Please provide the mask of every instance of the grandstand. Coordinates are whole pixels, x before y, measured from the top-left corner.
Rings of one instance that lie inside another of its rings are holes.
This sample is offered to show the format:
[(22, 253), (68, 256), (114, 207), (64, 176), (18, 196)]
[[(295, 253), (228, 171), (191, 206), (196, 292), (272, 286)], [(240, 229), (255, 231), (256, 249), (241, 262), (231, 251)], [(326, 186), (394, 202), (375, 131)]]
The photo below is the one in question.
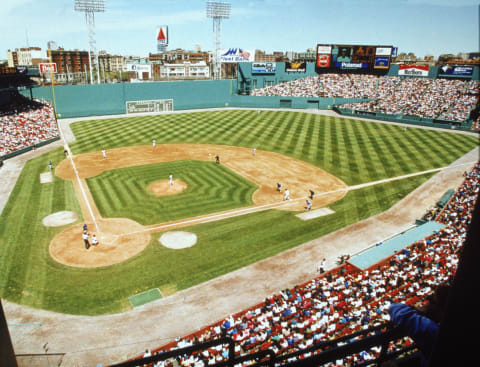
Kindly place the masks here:
[[(428, 222), (429, 229), (419, 228), (413, 236), (406, 234), (393, 245), (386, 242), (369, 250), (369, 258), (383, 259), (362, 269), (360, 264), (365, 264), (364, 253), (352, 258), (345, 264), (303, 284), (267, 297), (265, 301), (239, 313), (227, 317), (192, 334), (181, 337), (168, 344), (149, 350), (147, 354), (138, 355), (138, 360), (115, 366), (129, 366), (138, 363), (162, 361), (151, 366), (172, 366), (176, 364), (194, 366), (204, 363), (209, 365), (232, 359), (227, 342), (221, 338), (229, 337), (233, 340), (235, 356), (251, 354), (269, 349), (277, 356), (284, 355), (280, 360), (291, 362), (308, 358), (329, 349), (326, 342), (334, 339), (342, 341), (339, 345), (351, 343), (355, 344), (356, 337), (347, 341), (344, 337), (362, 330), (388, 323), (390, 319), (388, 310), (391, 303), (400, 302), (413, 306), (425, 304), (435, 288), (442, 284), (453, 284), (473, 212), (478, 210), (477, 196), (480, 186), (480, 161), (471, 171), (466, 172), (464, 182), (457, 190), (454, 196), (441, 212), (437, 222)], [(355, 365), (367, 363), (379, 363), (382, 349), (372, 345), (365, 353), (344, 354), (340, 365)], [(395, 343), (388, 346), (388, 352), (393, 354), (413, 343), (408, 337), (401, 343)], [(395, 251), (393, 256), (377, 256), (373, 253), (385, 254), (385, 247)], [(202, 343), (208, 343), (218, 339), (219, 345), (205, 344), (202, 351)], [(180, 350), (173, 359), (167, 351)], [(187, 347), (197, 346), (197, 351), (193, 353)], [(460, 315), (449, 315), (453, 320)], [(461, 341), (465, 340), (466, 335), (461, 335)], [(414, 365), (411, 360), (405, 365)], [(471, 241), (468, 246), (475, 246)]]
[[(455, 286), (432, 361), (451, 358), (444, 346), (449, 343), (456, 348), (456, 363), (470, 356), (465, 334), (475, 326), (464, 324), (473, 311), (470, 305), (469, 284), (476, 277), (474, 260), (478, 259), (478, 250), (474, 237), (478, 238), (478, 202), (480, 167), (478, 161), (471, 170), (465, 172), (463, 182), (459, 187), (446, 193), (433, 209), (423, 208), (425, 215), (411, 228), (403, 228), (396, 236), (371, 243), (368, 249), (349, 255), (348, 260), (304, 282), (266, 294), (263, 302), (226, 314), (216, 310), (217, 322), (207, 322), (199, 314), (198, 323), (189, 328), (195, 331), (185, 335), (175, 334), (175, 325), (164, 325), (174, 336), (158, 342), (152, 338), (135, 347), (135, 357), (127, 358), (119, 351), (117, 359), (108, 354), (108, 361), (116, 360), (119, 366), (181, 366), (230, 365), (245, 366), (255, 363), (273, 365), (377, 365), (386, 360), (396, 360), (401, 365), (416, 365), (421, 357), (417, 345), (404, 331), (392, 326), (388, 310), (392, 303), (401, 302), (413, 306), (425, 305), (437, 286), (446, 283)], [(169, 106), (176, 111), (152, 111), (151, 114), (178, 113), (187, 110), (233, 107), (249, 107), (257, 110), (285, 108), (312, 109), (333, 109), (346, 116), (354, 116), (434, 127), (461, 129), (470, 132), (478, 128), (478, 67), (471, 79), (427, 78), (400, 77), (392, 71), (378, 75), (354, 73), (315, 73), (313, 62), (307, 65), (305, 74), (287, 75), (282, 72), (269, 77), (252, 75), (250, 63), (244, 63), (238, 80), (155, 83), (144, 85), (57, 86), (58, 110), (53, 111), (52, 90), (46, 87), (36, 88), (21, 95), (9, 89), (9, 97), (4, 97), (2, 123), (2, 160), (9, 159), (60, 139), (55, 116), (82, 118), (101, 115), (105, 119), (128, 112), (127, 102), (162, 101), (161, 106)], [(272, 77), (277, 83), (252, 89), (251, 95), (243, 95), (240, 86), (259, 84)], [(112, 354), (116, 354), (115, 333), (109, 330), (106, 337)], [(151, 320), (138, 320), (138, 327), (146, 335)], [(201, 301), (184, 297), (179, 303), (187, 302), (187, 313), (197, 309), (189, 304)], [(243, 297), (231, 294), (242, 290), (224, 289), (231, 297)], [(174, 322), (176, 305), (168, 309)], [(35, 346), (35, 354), (42, 354), (42, 346)], [(446, 334), (454, 331), (457, 337), (454, 341)], [(65, 322), (72, 327), (75, 321), (73, 317)], [(75, 353), (67, 362), (75, 364)], [(164, 311), (149, 307), (151, 313)], [(7, 305), (7, 312), (12, 313), (12, 305)], [(238, 94), (232, 93), (237, 82)], [(43, 350), (47, 356), (48, 348), (44, 344)]]
[(478, 102), (478, 96), (479, 82), (474, 80), (467, 81), (446, 79), (408, 78), (354, 74), (322, 74), (318, 76), (295, 80), (268, 87), (253, 90), (252, 94), (256, 96), (343, 98), (366, 100), (353, 103), (337, 104), (337, 108), (341, 112), (350, 110), (357, 114), (364, 114), (374, 118), (378, 112), (384, 115), (399, 115), (408, 118), (414, 118), (429, 119), (457, 125), (472, 124), (470, 117)]

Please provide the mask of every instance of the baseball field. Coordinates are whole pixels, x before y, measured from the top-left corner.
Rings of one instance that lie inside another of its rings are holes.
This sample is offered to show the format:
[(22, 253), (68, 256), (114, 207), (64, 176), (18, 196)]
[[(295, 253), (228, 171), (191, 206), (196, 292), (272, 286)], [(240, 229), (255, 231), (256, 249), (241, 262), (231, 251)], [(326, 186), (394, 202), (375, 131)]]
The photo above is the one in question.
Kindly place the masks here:
[[(371, 122), (299, 112), (277, 111), (230, 110), (197, 112), (82, 121), (70, 124), (76, 140), (69, 144), (72, 160), (64, 155), (63, 149), (54, 150), (26, 163), (0, 219), (0, 297), (17, 303), (64, 313), (94, 315), (124, 311), (131, 308), (129, 297), (156, 287), (164, 297), (269, 257), (386, 210), (434, 174), (428, 171), (445, 167), (478, 145), (477, 138), (460, 134)], [(179, 249), (166, 247), (159, 241), (162, 235), (178, 228), (196, 236), (195, 246)], [(314, 189), (313, 210), (328, 207), (332, 213), (307, 220), (300, 219), (309, 189)], [(75, 222), (54, 226), (45, 226), (44, 218), (61, 211), (77, 214)], [(86, 250), (81, 235), (82, 223), (87, 223), (90, 231), (98, 233), (101, 244)], [(290, 189), (291, 200), (286, 202), (276, 188), (278, 181)], [(51, 182), (42, 183), (40, 177), (49, 171), (48, 160), (54, 163)], [(173, 185), (168, 182), (170, 173), (174, 177)], [(106, 159), (102, 155), (101, 150), (106, 150)], [(214, 161), (218, 154), (220, 165)]]

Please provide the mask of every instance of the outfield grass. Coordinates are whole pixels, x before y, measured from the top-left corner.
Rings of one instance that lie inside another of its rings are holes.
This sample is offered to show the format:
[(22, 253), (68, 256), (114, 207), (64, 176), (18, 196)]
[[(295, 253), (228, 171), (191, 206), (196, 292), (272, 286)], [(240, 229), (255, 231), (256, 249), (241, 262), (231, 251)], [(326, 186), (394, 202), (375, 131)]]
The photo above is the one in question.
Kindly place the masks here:
[(474, 136), (461, 136), (447, 132), (410, 128), (405, 131), (401, 126), (297, 112), (273, 111), (262, 111), (259, 116), (256, 111), (246, 110), (203, 112), (137, 117), (122, 119), (105, 119), (75, 123), (71, 125), (77, 140), (70, 145), (74, 154), (126, 146), (143, 145), (150, 145), (154, 138), (158, 144), (167, 143), (194, 143), (217, 144), (247, 147), (255, 147), (262, 150), (273, 151), (306, 161), (322, 168), (341, 179), (349, 185), (364, 183), (445, 166), (472, 149), (479, 143)]
[[(68, 313), (93, 315), (123, 311), (130, 308), (129, 296), (157, 287), (165, 296), (263, 259), (386, 210), (431, 176), (423, 175), (351, 191), (341, 200), (330, 206), (336, 213), (308, 221), (301, 221), (290, 212), (271, 210), (182, 229), (195, 232), (198, 243), (190, 249), (174, 250), (163, 247), (157, 241), (161, 233), (155, 234), (150, 245), (140, 254), (120, 264), (98, 269), (71, 268), (54, 262), (48, 254), (49, 239), (65, 228), (49, 228), (42, 225), (41, 219), (52, 212), (64, 210), (80, 211), (71, 182), (55, 178), (52, 184), (39, 184), (39, 174), (47, 170), (48, 159), (56, 163), (63, 159), (63, 150), (59, 149), (27, 162), (0, 219), (0, 297), (34, 307)], [(232, 111), (228, 112), (208, 112), (114, 119), (76, 123), (73, 128), (78, 140), (72, 146), (75, 153), (132, 145), (150, 144), (154, 137), (158, 143), (204, 143), (236, 145), (274, 151), (307, 161), (336, 175), (351, 185), (444, 166), (474, 148), (478, 143), (474, 137), (410, 128), (404, 133), (403, 127), (293, 112), (263, 111), (258, 118), (256, 111)]]

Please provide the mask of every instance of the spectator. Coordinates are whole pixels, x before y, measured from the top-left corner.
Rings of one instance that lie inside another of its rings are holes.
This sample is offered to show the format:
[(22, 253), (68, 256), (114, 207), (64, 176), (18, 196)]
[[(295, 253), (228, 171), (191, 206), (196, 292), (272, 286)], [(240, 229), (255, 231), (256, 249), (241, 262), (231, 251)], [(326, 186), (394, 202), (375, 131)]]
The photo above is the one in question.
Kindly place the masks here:
[(0, 156), (22, 149), (59, 136), (58, 130), (52, 105), (46, 102), (36, 101), (29, 106), (30, 110), (26, 105), (20, 110), (13, 110), (0, 116)]

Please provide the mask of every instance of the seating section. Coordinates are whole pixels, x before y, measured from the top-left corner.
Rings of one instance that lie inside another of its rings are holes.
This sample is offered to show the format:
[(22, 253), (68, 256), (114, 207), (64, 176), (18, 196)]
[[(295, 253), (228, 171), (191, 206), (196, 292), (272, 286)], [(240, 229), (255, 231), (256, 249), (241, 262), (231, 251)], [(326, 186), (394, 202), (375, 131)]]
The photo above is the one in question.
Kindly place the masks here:
[(449, 79), (408, 78), (355, 74), (319, 74), (321, 75), (294, 80), (276, 85), (254, 90), (251, 95), (260, 96), (324, 97), (335, 98), (352, 98), (367, 99), (363, 102), (344, 104), (342, 107), (358, 110), (388, 114), (397, 114), (427, 118), (431, 118), (462, 122), (468, 119), (478, 100), (478, 95), (479, 82), (474, 80), (468, 81)]
[(4, 111), (0, 116), (0, 157), (18, 150), (32, 146), (39, 143), (59, 136), (59, 133), (56, 122), (52, 103), (36, 100), (29, 103), (25, 103), (21, 105), (16, 105), (15, 109)]
[[(451, 283), (458, 265), (459, 256), (480, 188), (480, 161), (465, 175), (465, 179), (450, 200), (436, 216), (438, 221), (447, 226), (427, 238), (406, 245), (405, 248), (366, 271), (361, 271), (346, 263), (305, 283), (269, 296), (262, 302), (238, 313), (227, 317), (194, 333), (177, 339), (168, 344), (145, 353), (149, 355), (209, 341), (225, 335), (230, 336), (236, 343), (235, 355), (241, 355), (269, 348), (278, 354), (300, 351), (314, 344), (340, 337), (389, 320), (388, 307), (393, 302), (402, 302), (412, 305), (421, 305), (439, 284)], [(225, 361), (228, 356), (226, 347), (220, 346), (172, 361), (158, 362), (153, 366), (202, 366)], [(379, 350), (373, 349), (340, 361), (343, 365), (360, 362), (377, 357)], [(412, 344), (411, 340), (407, 338), (402, 346)], [(400, 348), (397, 344), (389, 346), (393, 350)]]

